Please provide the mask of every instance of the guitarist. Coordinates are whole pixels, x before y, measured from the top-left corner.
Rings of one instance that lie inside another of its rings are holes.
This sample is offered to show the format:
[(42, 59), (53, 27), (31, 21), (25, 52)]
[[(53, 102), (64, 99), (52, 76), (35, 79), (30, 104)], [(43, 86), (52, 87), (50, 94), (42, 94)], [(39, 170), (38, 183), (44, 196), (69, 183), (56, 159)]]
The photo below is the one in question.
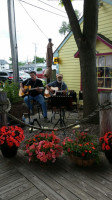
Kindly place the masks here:
[[(66, 94), (68, 90), (67, 86), (63, 81), (63, 75), (61, 74), (57, 74), (56, 79), (57, 77), (57, 80), (46, 85), (47, 90), (51, 93), (51, 97), (54, 92), (55, 91), (51, 88), (53, 87), (57, 87), (59, 91), (61, 91), (60, 95), (61, 94), (62, 95), (66, 95)], [(58, 95), (58, 90), (57, 93)]]
[(35, 100), (36, 102), (40, 103), (41, 107), (42, 107), (43, 115), (46, 120), (47, 116), (47, 109), (46, 104), (44, 98), (42, 94), (43, 90), (40, 88), (44, 86), (43, 85), (42, 81), (36, 78), (36, 73), (35, 71), (31, 71), (30, 73), (30, 77), (32, 77), (27, 79), (21, 83), (20, 84), (20, 88), (24, 94), (27, 91), (24, 88), (24, 86), (31, 86), (31, 90), (29, 90), (29, 95), (24, 96), (24, 101), (27, 105), (30, 110), (30, 113), (33, 114), (31, 100)]

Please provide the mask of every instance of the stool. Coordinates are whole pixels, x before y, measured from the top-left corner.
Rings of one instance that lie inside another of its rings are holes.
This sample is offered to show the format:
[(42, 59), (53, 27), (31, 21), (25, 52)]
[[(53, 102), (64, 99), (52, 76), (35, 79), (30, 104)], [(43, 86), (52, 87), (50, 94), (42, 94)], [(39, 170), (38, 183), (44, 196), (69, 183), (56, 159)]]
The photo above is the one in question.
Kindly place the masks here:
[(39, 120), (40, 118), (40, 111), (42, 111), (42, 109), (40, 103), (39, 103), (34, 100), (33, 99), (32, 104), (33, 108), (32, 106), (33, 114), (34, 114), (35, 109), (35, 105), (37, 108), (37, 112), (39, 116)]
[[(32, 104), (32, 108), (33, 114), (34, 116), (35, 106), (37, 107), (37, 112), (39, 116), (39, 120), (40, 118), (40, 110), (42, 110), (41, 105), (37, 102), (35, 100), (31, 100)], [(32, 125), (34, 125), (35, 120), (38, 124), (40, 128), (41, 126), (41, 125), (38, 120), (37, 117), (33, 119)], [(29, 110), (29, 124), (30, 122), (30, 116), (31, 118), (30, 108)]]

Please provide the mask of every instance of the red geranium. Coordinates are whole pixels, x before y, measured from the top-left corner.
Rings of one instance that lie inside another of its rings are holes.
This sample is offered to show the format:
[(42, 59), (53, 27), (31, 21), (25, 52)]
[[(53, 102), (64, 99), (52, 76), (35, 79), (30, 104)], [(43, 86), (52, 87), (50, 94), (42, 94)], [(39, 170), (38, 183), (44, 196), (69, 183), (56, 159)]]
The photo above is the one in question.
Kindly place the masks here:
[(110, 151), (108, 150), (112, 149), (112, 132), (107, 132), (107, 134), (106, 132), (104, 136), (99, 138), (99, 143), (100, 141), (102, 151)]
[(97, 143), (92, 141), (93, 137), (87, 134), (87, 133), (81, 132), (83, 133), (76, 133), (76, 136), (74, 140), (70, 139), (72, 138), (67, 137), (63, 140), (62, 144), (64, 153), (66, 154), (64, 155), (69, 155), (69, 156), (73, 155), (81, 158), (86, 160), (89, 159), (93, 159), (98, 160), (98, 154), (99, 152), (97, 146), (98, 148), (98, 144)]
[(63, 150), (61, 145), (59, 145), (60, 140), (54, 133), (53, 131), (51, 134), (45, 133), (41, 133), (36, 135), (32, 138), (31, 138), (24, 143), (26, 143), (25, 152), (28, 157), (29, 155), (29, 161), (36, 161), (40, 160), (41, 162), (45, 163), (49, 161), (55, 162), (57, 157), (58, 157), (62, 154), (62, 150)]
[(23, 129), (17, 126), (4, 126), (0, 128), (0, 145), (4, 145), (2, 144), (7, 143), (9, 147), (13, 147), (11, 146), (16, 145), (18, 147), (20, 146), (20, 142), (24, 139), (24, 133)]

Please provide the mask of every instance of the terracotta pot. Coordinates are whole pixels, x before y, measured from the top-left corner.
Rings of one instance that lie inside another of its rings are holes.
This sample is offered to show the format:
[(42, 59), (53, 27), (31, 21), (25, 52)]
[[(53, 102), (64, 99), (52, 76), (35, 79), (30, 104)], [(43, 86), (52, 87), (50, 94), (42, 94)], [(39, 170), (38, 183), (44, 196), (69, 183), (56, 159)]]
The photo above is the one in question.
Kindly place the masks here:
[(1, 151), (4, 157), (10, 158), (16, 156), (18, 148), (18, 147), (15, 146), (15, 145), (11, 147), (9, 147), (6, 143), (2, 145), (1, 146)]
[(107, 151), (105, 151), (105, 155), (109, 162), (112, 163), (112, 149), (111, 149)]
[(80, 157), (75, 156), (72, 154), (71, 153), (70, 158), (76, 165), (84, 167), (88, 167), (92, 165), (94, 163), (94, 159), (83, 159)]

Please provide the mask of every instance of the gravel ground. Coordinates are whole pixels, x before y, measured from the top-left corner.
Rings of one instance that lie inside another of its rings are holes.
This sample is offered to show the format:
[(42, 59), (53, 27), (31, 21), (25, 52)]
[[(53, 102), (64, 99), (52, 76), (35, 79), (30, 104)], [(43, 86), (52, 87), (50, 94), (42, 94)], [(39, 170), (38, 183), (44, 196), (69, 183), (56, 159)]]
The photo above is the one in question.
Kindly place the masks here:
[[(80, 124), (80, 127), (78, 128), (73, 128), (75, 127), (64, 129), (66, 130), (59, 130), (55, 131), (55, 134), (59, 137), (62, 142), (65, 137), (70, 137), (72, 139), (76, 138), (75, 137), (74, 129), (75, 130), (81, 132), (87, 132), (88, 134), (97, 136), (98, 139), (99, 135), (99, 125), (97, 124), (93, 124), (87, 123), (85, 124)], [(27, 139), (34, 136), (34, 135), (39, 133), (41, 132), (40, 130), (36, 130), (30, 131), (32, 130), (28, 128), (30, 127), (25, 127), (24, 129), (25, 139)], [(67, 125), (75, 123), (75, 120), (73, 116), (73, 112), (71, 118), (71, 114), (68, 119), (67, 117), (65, 121)], [(42, 120), (40, 120), (41, 124), (45, 126), (45, 127), (52, 128), (54, 123), (55, 123), (56, 119), (55, 118), (55, 122), (54, 119), (52, 123), (49, 123), (45, 124), (44, 123)], [(23, 140), (23, 142), (21, 144), (20, 148), (23, 149), (25, 145)], [(83, 113), (77, 113), (76, 115), (79, 117)], [(51, 131), (43, 131), (46, 132), (51, 133)], [(59, 126), (57, 127), (55, 128), (57, 128), (61, 127)], [(36, 124), (35, 125), (36, 127)]]
[[(28, 121), (28, 110), (26, 106), (23, 101), (14, 104), (13, 103), (11, 107), (10, 114), (11, 114), (21, 120), (22, 115), (24, 112), (27, 119), (25, 120)], [(80, 119), (81, 119), (83, 114), (83, 110), (78, 110), (78, 111), (74, 109), (75, 110), (67, 111), (66, 112), (65, 117), (65, 121), (66, 125), (74, 124), (75, 123)], [(80, 126), (77, 130), (81, 132), (85, 131), (92, 135), (97, 135), (95, 136), (99, 137), (99, 125), (97, 124), (93, 124), (87, 123), (85, 124), (80, 124)], [(55, 134), (59, 137), (62, 142), (65, 137), (71, 137), (69, 138), (74, 139), (75, 135), (73, 132), (74, 129), (72, 128), (66, 128), (68, 129), (57, 131), (55, 131)], [(54, 129), (53, 128), (53, 127), (59, 118), (59, 113), (58, 110), (55, 116), (55, 119), (53, 118), (52, 122), (48, 123), (49, 122), (44, 122), (44, 120), (41, 114), (41, 120), (40, 118), (39, 120), (37, 115), (36, 117), (44, 128), (46, 127)], [(40, 130), (35, 130), (33, 129), (32, 133), (29, 129), (29, 127), (24, 127), (23, 130), (24, 128), (25, 139), (32, 137), (40, 132)], [(48, 109), (48, 119), (51, 120), (51, 118), (52, 114), (51, 109)], [(24, 142), (25, 140), (21, 143), (20, 149), (23, 149), (25, 145)], [(54, 128), (60, 128), (60, 124), (57, 124), (59, 125)], [(36, 122), (35, 122), (34, 126), (38, 126)], [(45, 131), (43, 132), (47, 132), (51, 133), (51, 131)]]

